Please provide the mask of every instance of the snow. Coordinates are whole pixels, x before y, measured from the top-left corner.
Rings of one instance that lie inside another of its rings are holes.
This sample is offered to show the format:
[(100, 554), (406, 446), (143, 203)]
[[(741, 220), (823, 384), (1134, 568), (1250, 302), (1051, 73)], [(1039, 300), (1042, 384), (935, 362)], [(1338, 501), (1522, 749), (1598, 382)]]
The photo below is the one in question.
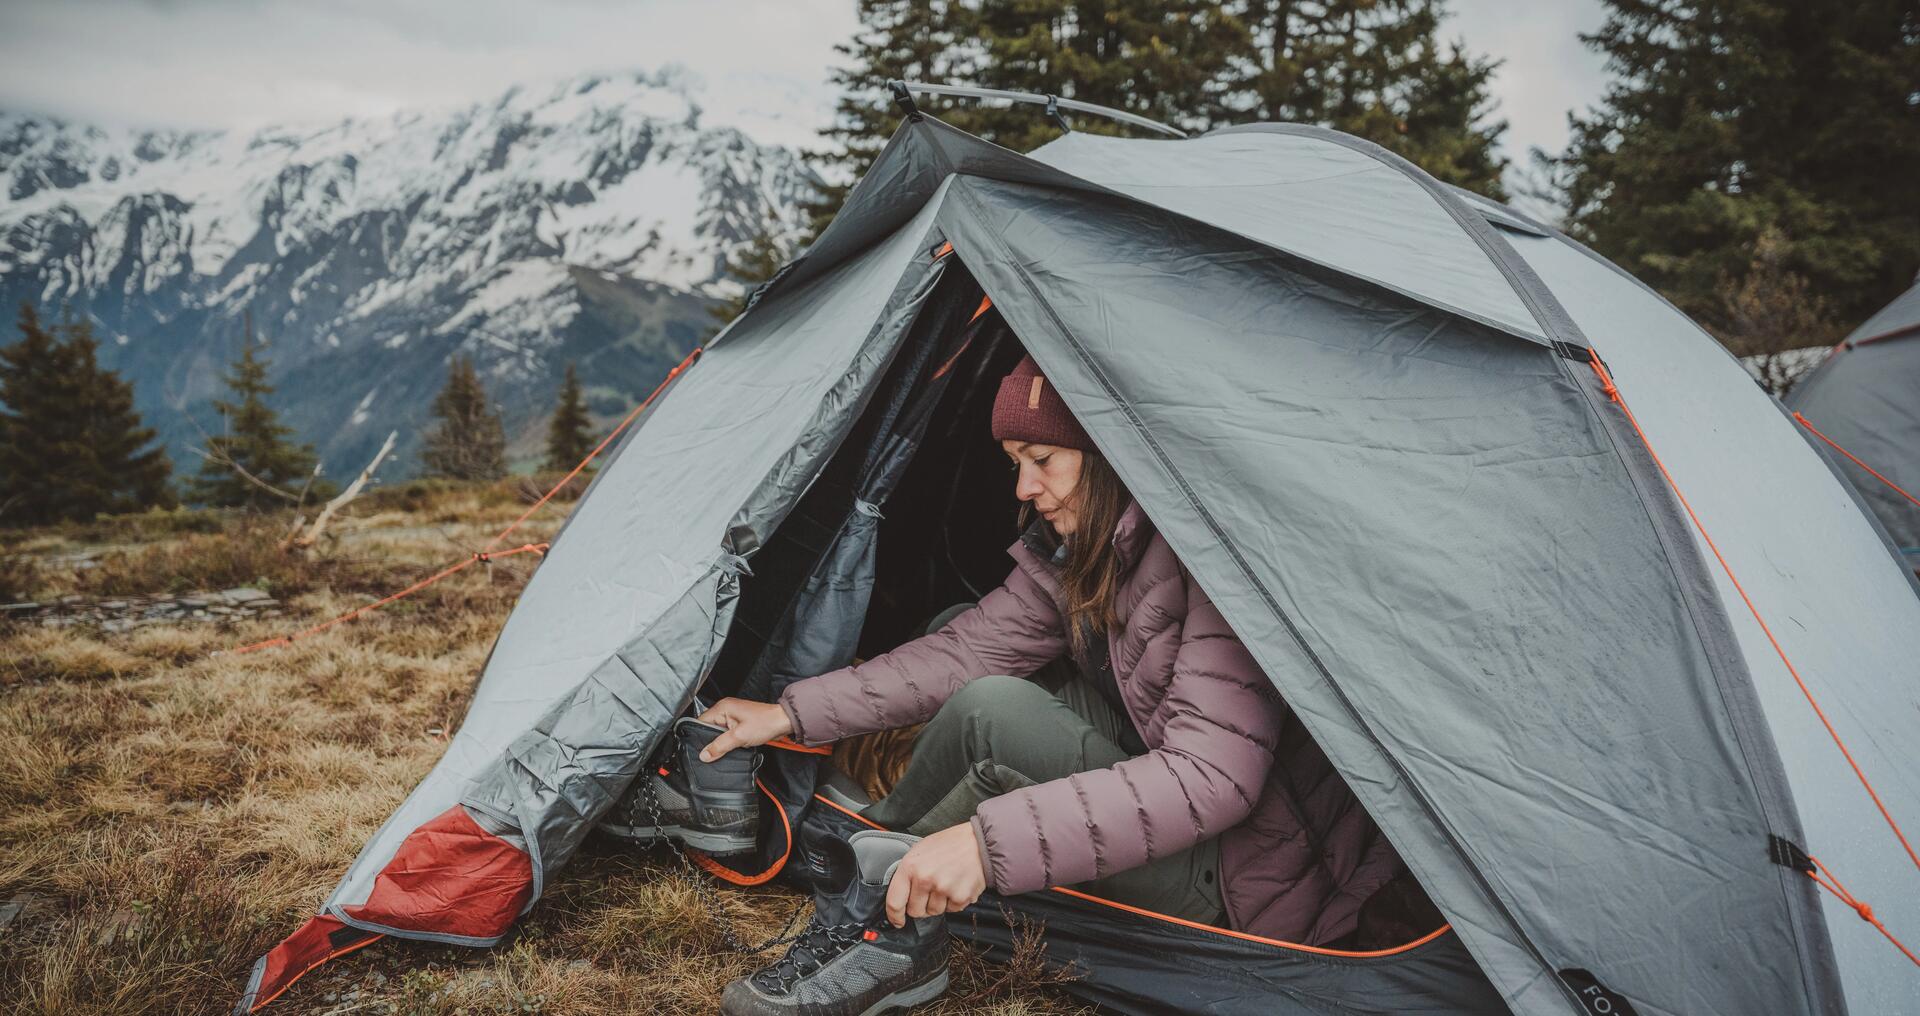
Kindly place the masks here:
[(357, 426), (366, 422), (370, 415), (370, 408), (379, 390), (379, 386), (375, 386), (362, 397), (350, 415), (348, 426)]
[(753, 225), (772, 213), (793, 238), (806, 227), (802, 201), (815, 178), (792, 149), (761, 145), (732, 127), (701, 128), (698, 95), (686, 77), (667, 72), (582, 76), (524, 87), (466, 109), (227, 132), (89, 128), (38, 117), (0, 113), (0, 139), (22, 149), (0, 157), (0, 195), (22, 180), (85, 180), (0, 203), (0, 276), (25, 279), (51, 303), (99, 291), (124, 266), (126, 297), (149, 300), (153, 315), (175, 305), (231, 317), (264, 296), (290, 308), (278, 324), (287, 339), (331, 347), (366, 341), (397, 349), (415, 334), (464, 334), (500, 355), (499, 369), (531, 369), (582, 310), (568, 272), (584, 267), (608, 279), (638, 278), (688, 291), (719, 295), (738, 288), (722, 275), (725, 258)]
[(547, 295), (556, 287), (565, 283), (567, 276), (566, 267), (552, 262), (534, 261), (522, 261), (508, 265), (467, 302), (463, 314), (491, 314), (507, 309), (518, 303)]

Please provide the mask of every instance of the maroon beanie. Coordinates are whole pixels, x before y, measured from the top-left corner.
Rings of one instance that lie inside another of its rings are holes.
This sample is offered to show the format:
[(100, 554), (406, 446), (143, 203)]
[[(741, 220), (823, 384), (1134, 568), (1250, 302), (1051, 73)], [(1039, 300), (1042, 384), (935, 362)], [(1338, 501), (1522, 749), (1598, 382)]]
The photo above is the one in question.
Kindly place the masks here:
[(992, 417), (992, 434), (995, 440), (1010, 440), (1032, 442), (1085, 451), (1094, 450), (1093, 442), (1071, 413), (1058, 393), (1029, 354), (1002, 381), (995, 400)]

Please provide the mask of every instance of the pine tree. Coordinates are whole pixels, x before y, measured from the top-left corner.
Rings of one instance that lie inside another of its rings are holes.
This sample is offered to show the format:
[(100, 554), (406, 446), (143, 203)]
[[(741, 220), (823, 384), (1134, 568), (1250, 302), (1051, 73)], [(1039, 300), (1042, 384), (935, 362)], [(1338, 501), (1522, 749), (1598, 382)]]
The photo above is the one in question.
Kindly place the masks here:
[[(1487, 120), (1492, 103), (1487, 86), (1496, 64), (1437, 41), (1445, 0), (975, 0), (860, 0), (860, 34), (840, 50), (849, 60), (831, 79), (845, 90), (834, 125), (822, 133), (838, 150), (820, 157), (849, 181), (862, 175), (901, 121), (883, 84), (891, 78), (960, 83), (1067, 97), (1134, 112), (1192, 132), (1265, 119), (1330, 125), (1381, 143), (1445, 180), (1498, 197), (1505, 161), (1495, 151), (1506, 124)], [(918, 105), (956, 127), (1016, 150), (1027, 151), (1060, 133), (1038, 108), (920, 97)], [(1138, 130), (1105, 118), (1067, 115), (1075, 130), (1132, 135)], [(848, 187), (829, 190), (813, 210), (816, 232), (838, 210)]]
[(1607, 21), (1583, 41), (1607, 55), (1613, 79), (1600, 106), (1572, 119), (1573, 140), (1558, 164), (1573, 233), (1655, 287), (1714, 331), (1731, 327), (1723, 280), (1739, 285), (1753, 269), (1753, 249), (1770, 230), (1785, 240), (1781, 269), (1804, 278), (1840, 321), (1859, 321), (1907, 286), (1920, 262), (1920, 188), (1895, 184), (1920, 164), (1920, 108), (1913, 99), (1920, 76), (1920, 23), (1906, 0), (1610, 0)]
[(591, 423), (574, 363), (568, 362), (558, 397), (558, 406), (549, 425), (546, 456), (544, 468), (555, 471), (568, 471), (581, 462), (594, 447), (590, 431)]
[(744, 313), (758, 288), (772, 279), (794, 256), (795, 250), (775, 229), (773, 223), (768, 223), (746, 244), (733, 253), (727, 260), (727, 275), (743, 287), (738, 297), (715, 304), (708, 311), (716, 323), (708, 336), (716, 334), (740, 314)]
[[(1204, 130), (1211, 126), (1218, 95), (1232, 83), (1232, 62), (1247, 46), (1247, 33), (1231, 5), (1212, 0), (985, 0), (963, 8), (955, 33), (979, 46), (972, 83), (1011, 90), (1057, 95), (1136, 113), (1183, 129)], [(1058, 136), (1060, 131), (1035, 106), (1001, 107), (969, 102), (941, 115), (954, 125), (1018, 151), (1027, 151)], [(1069, 116), (1075, 130), (1127, 136), (1141, 131), (1101, 117)]]
[(1437, 36), (1446, 14), (1443, 0), (1244, 0), (1237, 10), (1250, 36), (1250, 61), (1223, 97), (1218, 115), (1229, 119), (1320, 124), (1360, 136), (1398, 153), (1440, 179), (1493, 197), (1503, 197), (1500, 180), (1506, 161), (1496, 151), (1506, 123), (1487, 120), (1492, 103), (1487, 87), (1498, 62), (1470, 56), (1458, 43), (1444, 47)]
[[(249, 315), (240, 354), (223, 380), (234, 398), (212, 402), (223, 421), (222, 434), (207, 437), (207, 457), (189, 486), (189, 498), (203, 504), (261, 509), (284, 506), (291, 502), (262, 487), (261, 482), (291, 495), (325, 499), (334, 492), (332, 485), (314, 476), (316, 458), (311, 446), (292, 443), (293, 429), (280, 423), (276, 412), (265, 401), (276, 390), (267, 380), (268, 362), (261, 358)], [(259, 482), (250, 481), (239, 469)]]
[(87, 322), (67, 320), (51, 329), (43, 326), (31, 305), (23, 305), (18, 319), (22, 340), (0, 351), (0, 518), (11, 524), (32, 525), (175, 504), (168, 483), (171, 464), (163, 449), (147, 447), (156, 436), (133, 409), (132, 385), (97, 363), (97, 343)]
[(962, 7), (954, 0), (856, 0), (859, 30), (852, 41), (835, 47), (849, 62), (830, 71), (829, 81), (842, 89), (833, 124), (821, 131), (822, 137), (838, 145), (838, 151), (819, 157), (841, 169), (846, 182), (824, 186), (817, 201), (809, 207), (813, 234), (818, 234), (837, 212), (855, 181), (862, 176), (900, 124), (900, 113), (884, 90), (885, 81), (893, 79), (933, 82), (970, 80), (971, 60), (961, 52), (954, 22)]
[(488, 404), (485, 391), (471, 360), (457, 356), (450, 360), (447, 382), (432, 404), (432, 413), (438, 422), (426, 439), (421, 458), (428, 475), (474, 481), (496, 480), (505, 475), (505, 439), (501, 417)]

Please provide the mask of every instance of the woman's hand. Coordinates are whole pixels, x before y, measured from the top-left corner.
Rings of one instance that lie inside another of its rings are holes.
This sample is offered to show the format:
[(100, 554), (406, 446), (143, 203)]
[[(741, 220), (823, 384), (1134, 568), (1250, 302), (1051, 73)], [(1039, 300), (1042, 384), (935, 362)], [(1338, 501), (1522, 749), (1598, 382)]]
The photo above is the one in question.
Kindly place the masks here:
[(981, 850), (971, 824), (962, 824), (945, 829), (925, 837), (913, 846), (897, 865), (886, 898), (886, 917), (894, 927), (902, 927), (908, 918), (928, 917), (958, 911), (975, 902), (987, 887)]
[(776, 703), (768, 703), (729, 697), (722, 699), (697, 717), (699, 721), (727, 729), (699, 753), (702, 762), (713, 762), (735, 748), (758, 746), (791, 733), (791, 724), (783, 708)]

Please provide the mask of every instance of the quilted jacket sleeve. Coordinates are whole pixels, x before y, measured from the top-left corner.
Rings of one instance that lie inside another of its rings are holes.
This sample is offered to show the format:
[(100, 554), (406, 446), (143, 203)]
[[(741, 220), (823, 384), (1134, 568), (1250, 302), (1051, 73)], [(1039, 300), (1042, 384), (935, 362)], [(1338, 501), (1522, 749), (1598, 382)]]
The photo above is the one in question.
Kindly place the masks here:
[(1253, 810), (1273, 762), (1285, 709), (1256, 663), (1206, 594), (1185, 574), (1188, 607), (1165, 698), (1156, 713), (1168, 719), (1153, 750), (1110, 767), (1068, 776), (993, 798), (978, 807), (973, 823), (986, 852), (989, 884), (1000, 893), (1020, 893), (1102, 877), (1177, 853), (1238, 824)]
[(898, 728), (929, 720), (956, 689), (975, 678), (991, 674), (1025, 677), (1067, 651), (1063, 622), (1052, 594), (1018, 565), (1005, 582), (943, 628), (858, 665), (797, 681), (784, 690), (779, 701), (792, 723), (794, 739), (806, 745), (818, 745), (869, 732)]

